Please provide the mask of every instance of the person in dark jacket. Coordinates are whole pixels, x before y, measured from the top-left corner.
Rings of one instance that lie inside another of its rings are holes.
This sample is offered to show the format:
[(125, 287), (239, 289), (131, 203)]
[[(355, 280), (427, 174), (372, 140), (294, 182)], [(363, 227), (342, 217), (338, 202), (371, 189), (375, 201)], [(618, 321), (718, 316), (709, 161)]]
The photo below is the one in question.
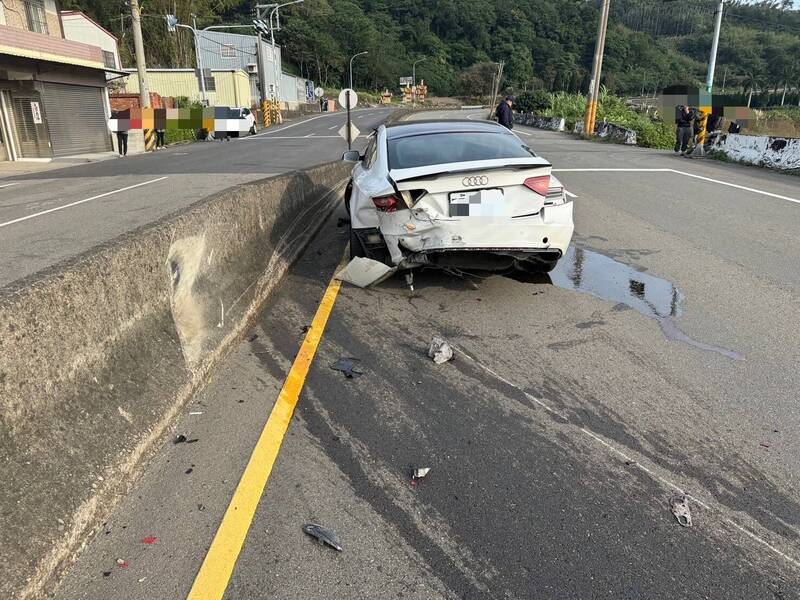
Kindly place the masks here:
[(502, 125), (509, 129), (513, 129), (513, 112), (512, 107), (515, 101), (513, 96), (509, 95), (499, 104), (495, 112), (496, 112), (497, 121)]
[(691, 140), (693, 131), (693, 116), (691, 110), (686, 106), (680, 106), (676, 116), (676, 124), (677, 128), (676, 135), (676, 143), (674, 149), (676, 153), (680, 152), (685, 153)]

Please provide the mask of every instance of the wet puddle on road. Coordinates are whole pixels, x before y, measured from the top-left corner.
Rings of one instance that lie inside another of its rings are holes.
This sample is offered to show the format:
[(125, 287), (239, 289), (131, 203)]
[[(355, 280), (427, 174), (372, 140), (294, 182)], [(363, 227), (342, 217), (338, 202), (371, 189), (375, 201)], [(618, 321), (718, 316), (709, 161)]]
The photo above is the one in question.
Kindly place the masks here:
[(668, 339), (685, 343), (693, 347), (722, 355), (735, 360), (744, 360), (744, 356), (734, 351), (702, 342), (691, 338), (681, 331), (674, 319), (680, 315), (683, 296), (671, 282), (637, 270), (610, 257), (583, 247), (572, 245), (550, 276), (552, 283), (561, 288), (578, 291), (631, 308), (644, 315), (657, 321), (663, 333)]

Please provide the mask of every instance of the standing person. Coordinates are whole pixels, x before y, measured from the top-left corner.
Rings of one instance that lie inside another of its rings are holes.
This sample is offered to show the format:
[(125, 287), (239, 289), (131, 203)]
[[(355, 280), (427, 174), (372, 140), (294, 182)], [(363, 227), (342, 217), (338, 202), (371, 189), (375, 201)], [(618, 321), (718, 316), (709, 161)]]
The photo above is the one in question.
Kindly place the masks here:
[(128, 110), (112, 112), (112, 119), (117, 119), (116, 130), (117, 144), (120, 157), (124, 157), (127, 155), (128, 145), (128, 133), (130, 126), (130, 114)]
[(495, 112), (498, 122), (509, 130), (513, 129), (513, 112), (512, 107), (515, 101), (514, 96), (508, 95), (498, 106)]
[(674, 149), (675, 153), (685, 153), (692, 137), (693, 130), (692, 126), (693, 122), (692, 114), (688, 106), (680, 106), (676, 118), (676, 143)]
[(161, 149), (165, 148), (165, 131), (162, 127), (162, 129), (155, 129), (156, 135), (156, 149)]

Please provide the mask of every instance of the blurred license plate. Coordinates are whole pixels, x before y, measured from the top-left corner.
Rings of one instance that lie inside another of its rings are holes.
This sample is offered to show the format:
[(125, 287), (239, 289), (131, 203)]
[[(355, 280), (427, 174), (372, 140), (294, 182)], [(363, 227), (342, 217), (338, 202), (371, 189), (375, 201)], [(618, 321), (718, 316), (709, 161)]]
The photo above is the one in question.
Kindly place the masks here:
[(449, 213), (451, 217), (472, 216), (508, 216), (503, 191), (502, 189), (486, 189), (482, 190), (475, 190), (463, 192), (454, 192), (449, 195)]

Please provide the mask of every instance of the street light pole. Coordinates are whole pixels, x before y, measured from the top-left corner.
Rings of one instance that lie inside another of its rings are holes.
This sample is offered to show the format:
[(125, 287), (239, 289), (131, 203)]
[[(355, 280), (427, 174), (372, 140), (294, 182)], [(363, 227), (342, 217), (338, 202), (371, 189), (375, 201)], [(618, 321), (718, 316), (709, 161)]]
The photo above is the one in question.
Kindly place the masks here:
[(706, 92), (711, 93), (713, 88), (715, 69), (720, 36), (724, 5), (724, 0), (720, 0), (718, 7), (715, 14), (715, 28), (710, 57), (708, 67), (708, 71), (706, 83)]
[(352, 56), (349, 62), (349, 88), (353, 90), (353, 71), (352, 69), (353, 65), (353, 61), (356, 57), (368, 54), (368, 51), (363, 51)]
[(193, 26), (178, 23), (175, 15), (166, 15), (166, 18), (168, 31), (174, 32), (176, 28), (183, 28), (191, 30), (194, 38), (196, 61), (201, 93), (202, 102), (205, 107), (208, 104), (206, 94), (206, 83), (203, 71), (203, 66), (198, 37), (198, 31), (196, 27), (196, 15), (192, 14)]
[(603, 0), (596, 44), (593, 62), (592, 74), (588, 93), (587, 102), (584, 120), (584, 134), (593, 136), (599, 92), (606, 33), (610, 6), (610, 0)]
[(415, 69), (417, 63), (424, 61), (428, 57), (423, 57), (413, 62), (412, 67), (412, 74), (413, 94), (413, 98), (412, 107), (413, 105), (415, 108), (417, 95), (416, 86), (416, 73)]
[(278, 108), (280, 111), (280, 81), (279, 76), (283, 76), (278, 71), (275, 48), (274, 28), (273, 21), (274, 16), (279, 9), (286, 6), (302, 3), (305, 0), (294, 0), (276, 5), (271, 11), (269, 15), (269, 19), (272, 50), (275, 81), (275, 90), (276, 100), (278, 104)]
[(192, 14), (193, 22), (192, 31), (194, 35), (197, 67), (199, 71), (199, 77), (201, 85), (201, 89), (202, 105), (207, 106), (208, 104), (207, 99), (205, 75), (204, 76), (202, 59), (196, 25), (196, 15)]

